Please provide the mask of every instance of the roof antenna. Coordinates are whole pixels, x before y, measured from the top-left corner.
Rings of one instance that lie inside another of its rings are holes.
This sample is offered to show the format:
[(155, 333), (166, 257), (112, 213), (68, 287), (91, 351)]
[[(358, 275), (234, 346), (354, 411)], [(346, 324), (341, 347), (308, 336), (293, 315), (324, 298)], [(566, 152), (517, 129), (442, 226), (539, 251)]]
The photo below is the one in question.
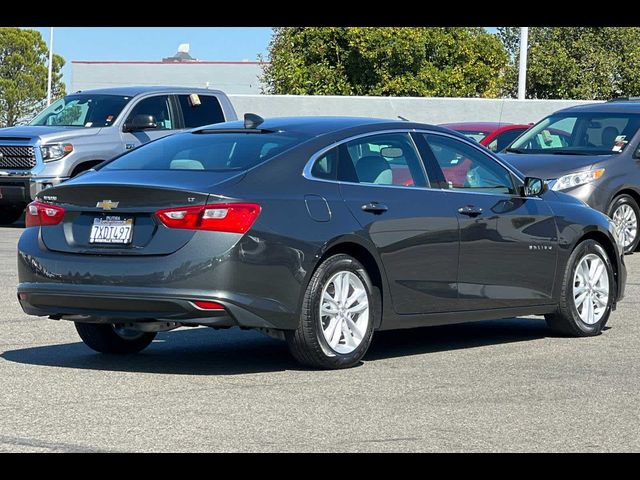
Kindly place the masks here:
[(410, 121), (410, 120), (402, 116), (399, 115), (396, 117), (403, 121)]
[(263, 118), (256, 114), (250, 113), (245, 113), (244, 116), (244, 128), (247, 129), (255, 129), (264, 122)]

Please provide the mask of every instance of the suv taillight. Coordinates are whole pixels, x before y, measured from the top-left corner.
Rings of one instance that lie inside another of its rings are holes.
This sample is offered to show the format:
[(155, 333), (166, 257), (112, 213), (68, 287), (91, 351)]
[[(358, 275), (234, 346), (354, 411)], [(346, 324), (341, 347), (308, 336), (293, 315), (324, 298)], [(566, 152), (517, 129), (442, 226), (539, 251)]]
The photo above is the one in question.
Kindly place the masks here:
[(168, 228), (214, 231), (238, 233), (244, 233), (249, 230), (261, 211), (260, 205), (253, 203), (226, 203), (222, 204), (215, 204), (181, 207), (160, 210), (156, 212), (156, 217)]
[(26, 227), (58, 225), (62, 220), (65, 212), (62, 207), (56, 206), (38, 201), (34, 201), (27, 206), (25, 214), (25, 221)]

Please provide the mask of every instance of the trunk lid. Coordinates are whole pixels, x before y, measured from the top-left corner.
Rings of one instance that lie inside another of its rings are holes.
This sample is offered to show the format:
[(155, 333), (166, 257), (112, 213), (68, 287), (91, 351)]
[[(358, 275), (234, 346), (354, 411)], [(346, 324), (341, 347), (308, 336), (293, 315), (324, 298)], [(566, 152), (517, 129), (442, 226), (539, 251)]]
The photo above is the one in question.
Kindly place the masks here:
[[(226, 197), (208, 193), (208, 188), (242, 176), (235, 172), (224, 173), (181, 171), (101, 171), (88, 173), (57, 187), (49, 188), (38, 195), (39, 200), (63, 207), (65, 211), (63, 220), (59, 225), (41, 227), (42, 242), (49, 250), (70, 253), (94, 255), (168, 255), (183, 247), (197, 233), (193, 230), (170, 229), (161, 224), (153, 214), (160, 209), (185, 206), (195, 206), (218, 201), (229, 201)], [(92, 242), (91, 237), (95, 235), (95, 224), (120, 226), (130, 225), (131, 231), (126, 230), (126, 243), (106, 243), (105, 239), (99, 237)]]

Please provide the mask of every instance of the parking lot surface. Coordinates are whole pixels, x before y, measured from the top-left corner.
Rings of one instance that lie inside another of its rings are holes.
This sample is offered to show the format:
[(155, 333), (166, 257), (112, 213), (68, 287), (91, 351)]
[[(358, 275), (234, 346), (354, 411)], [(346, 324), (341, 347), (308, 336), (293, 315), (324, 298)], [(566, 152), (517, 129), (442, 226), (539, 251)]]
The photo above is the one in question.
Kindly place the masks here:
[(300, 368), (289, 355), (285, 344), (256, 332), (239, 330), (183, 329), (159, 334), (154, 344), (137, 356), (118, 357), (96, 354), (81, 343), (72, 323), (25, 316), (16, 299), (16, 245), (22, 226), (0, 227), (0, 451), (41, 452), (140, 451), (398, 451), (640, 451), (640, 323), (638, 317), (640, 282), (640, 253), (626, 258), (629, 271), (627, 294), (600, 337), (581, 339), (554, 337), (540, 318), (524, 318), (378, 333), (361, 367), (340, 371), (311, 371)]

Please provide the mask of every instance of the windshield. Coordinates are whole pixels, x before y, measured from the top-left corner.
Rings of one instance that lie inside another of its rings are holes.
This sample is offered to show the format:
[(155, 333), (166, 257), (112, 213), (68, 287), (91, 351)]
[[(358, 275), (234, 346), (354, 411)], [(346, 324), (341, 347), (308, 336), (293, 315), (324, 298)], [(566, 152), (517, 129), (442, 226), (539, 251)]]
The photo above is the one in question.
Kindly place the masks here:
[(90, 128), (91, 127), (106, 127), (112, 125), (126, 104), (130, 101), (131, 97), (125, 96), (107, 95), (73, 94), (62, 98), (52, 104), (40, 113), (31, 121), (29, 125), (46, 126), (69, 126)]
[(483, 131), (479, 131), (459, 130), (455, 130), (458, 132), (464, 135), (468, 138), (474, 140), (479, 143), (480, 142), (485, 138), (486, 138), (489, 132)]
[(293, 134), (273, 133), (184, 133), (166, 137), (149, 143), (115, 159), (104, 166), (104, 170), (176, 170), (227, 171), (245, 170), (271, 158), (306, 139)]
[(538, 123), (513, 142), (506, 150), (510, 152), (539, 154), (543, 153), (585, 155), (603, 155), (622, 152), (640, 126), (640, 115), (630, 114), (586, 112), (575, 113), (568, 112), (549, 116)]

